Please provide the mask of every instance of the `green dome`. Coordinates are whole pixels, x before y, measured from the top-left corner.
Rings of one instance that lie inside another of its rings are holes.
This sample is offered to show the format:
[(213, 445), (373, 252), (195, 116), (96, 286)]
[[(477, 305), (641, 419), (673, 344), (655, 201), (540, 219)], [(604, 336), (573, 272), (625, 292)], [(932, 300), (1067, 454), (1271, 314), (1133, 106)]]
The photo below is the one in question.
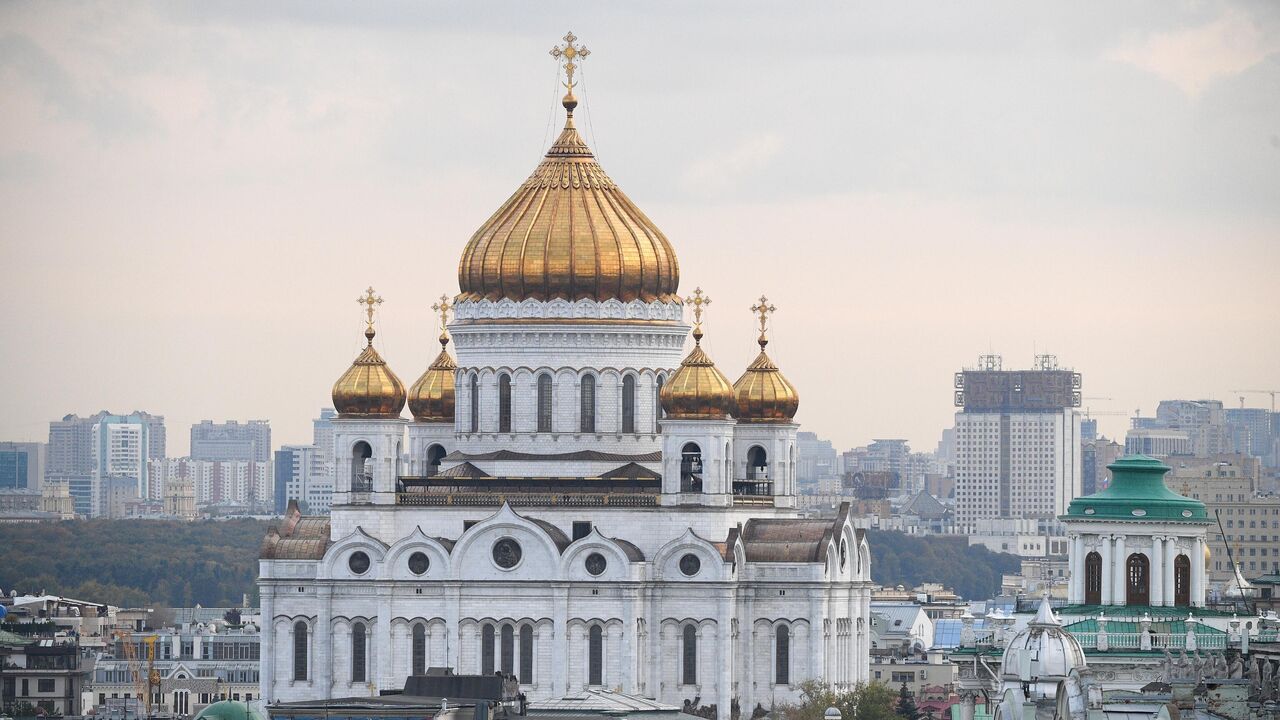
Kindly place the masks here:
[(243, 702), (225, 700), (209, 704), (196, 716), (195, 720), (266, 720), (262, 713), (248, 704)]
[(1203, 502), (1172, 492), (1165, 484), (1164, 475), (1171, 469), (1157, 459), (1140, 454), (1126, 456), (1107, 466), (1112, 471), (1113, 479), (1109, 487), (1099, 493), (1074, 499), (1070, 504), (1065, 519), (1110, 519), (1172, 521), (1207, 523), (1209, 519)]

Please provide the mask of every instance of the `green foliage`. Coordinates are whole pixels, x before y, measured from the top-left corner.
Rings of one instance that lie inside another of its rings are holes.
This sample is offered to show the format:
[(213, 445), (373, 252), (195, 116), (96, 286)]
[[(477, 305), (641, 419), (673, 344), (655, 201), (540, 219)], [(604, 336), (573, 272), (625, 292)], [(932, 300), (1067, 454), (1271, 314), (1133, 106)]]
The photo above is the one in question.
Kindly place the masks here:
[(128, 607), (159, 605), (190, 607), (197, 603), (207, 607), (239, 606), (245, 592), (256, 600), (257, 553), (269, 523), (264, 521), (240, 519), (186, 523), (165, 521), (111, 520), (54, 523), (0, 525), (0, 588), (29, 592), (45, 591), (74, 598)]
[(905, 720), (919, 720), (922, 716), (915, 702), (913, 694), (909, 690), (906, 684), (903, 683), (898, 694), (896, 710), (896, 714)]
[(799, 705), (786, 705), (775, 709), (775, 715), (785, 720), (823, 720), (826, 709), (833, 706), (841, 711), (842, 720), (898, 720), (894, 710), (897, 699), (896, 694), (883, 683), (859, 684), (849, 691), (836, 692), (820, 681), (810, 680), (800, 684), (803, 700)]
[(983, 546), (969, 546), (966, 538), (961, 536), (916, 536), (893, 531), (870, 530), (868, 536), (872, 558), (871, 569), (873, 581), (889, 587), (900, 585), (911, 588), (926, 582), (939, 582), (969, 600), (986, 600), (999, 593), (1002, 574), (1019, 572), (1020, 560), (1016, 555), (992, 552)]

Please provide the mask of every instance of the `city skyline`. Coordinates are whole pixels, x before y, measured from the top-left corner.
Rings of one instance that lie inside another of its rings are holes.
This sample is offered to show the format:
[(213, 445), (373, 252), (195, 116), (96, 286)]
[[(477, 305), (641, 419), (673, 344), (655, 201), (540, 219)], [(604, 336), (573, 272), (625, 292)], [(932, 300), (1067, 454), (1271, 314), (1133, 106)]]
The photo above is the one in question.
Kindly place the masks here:
[[(953, 418), (951, 375), (993, 349), (1014, 369), (1047, 351), (1084, 375), (1085, 406), (1126, 414), (1099, 417), (1100, 432), (1120, 438), (1135, 407), (1148, 416), (1161, 398), (1216, 399), (1237, 408), (1235, 389), (1280, 386), (1280, 337), (1266, 332), (1279, 304), (1280, 100), (1267, 91), (1279, 75), (1280, 21), (1274, 8), (1239, 4), (1083, 18), (1051, 7), (984, 14), (958, 9), (852, 11), (823, 21), (748, 4), (733, 35), (696, 9), (665, 25), (614, 9), (526, 9), (462, 21), (453, 10), (402, 7), (383, 16), (332, 5), (246, 9), (232, 14), (206, 7), (98, 9), (10, 4), (0, 10), (0, 85), (15, 111), (0, 120), (0, 225), (8, 254), (0, 296), (7, 366), (0, 438), (44, 441), (50, 421), (69, 413), (147, 409), (181, 429), (205, 419), (270, 418), (279, 445), (306, 441), (314, 414), (360, 344), (357, 294), (372, 283), (387, 300), (379, 315), (378, 349), (407, 385), (425, 369), (435, 351), (434, 297), (457, 291), (456, 262), (468, 237), (533, 166), (554, 129), (558, 94), (545, 46), (572, 26), (596, 51), (584, 69), (582, 130), (619, 181), (681, 249), (682, 293), (699, 286), (713, 296), (704, 345), (733, 380), (756, 353), (750, 305), (763, 291), (777, 307), (769, 351), (801, 393), (799, 422), (843, 448), (897, 436), (928, 452)], [(187, 444), (182, 431), (169, 438), (176, 457)], [(1267, 396), (1249, 395), (1248, 406), (1269, 407)]]

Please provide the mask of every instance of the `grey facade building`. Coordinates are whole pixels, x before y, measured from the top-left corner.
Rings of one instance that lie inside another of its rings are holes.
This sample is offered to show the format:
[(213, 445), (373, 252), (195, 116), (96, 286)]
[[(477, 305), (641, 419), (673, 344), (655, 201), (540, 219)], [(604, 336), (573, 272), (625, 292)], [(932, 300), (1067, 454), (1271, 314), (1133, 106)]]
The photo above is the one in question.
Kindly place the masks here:
[(0, 442), (0, 489), (19, 489), (38, 490), (42, 485), (44, 473), (45, 444), (36, 442)]
[(105, 466), (110, 456), (123, 456), (114, 449), (104, 433), (95, 447), (95, 429), (105, 421), (110, 425), (126, 422), (141, 426), (145, 430), (139, 435), (144, 438), (141, 462), (143, 468), (134, 473), (140, 488), (145, 488), (145, 466), (147, 460), (165, 459), (166, 449), (166, 434), (163, 416), (137, 411), (119, 417), (105, 410), (87, 417), (70, 414), (50, 423), (49, 438), (45, 454), (44, 479), (50, 481), (66, 483), (73, 498), (77, 514), (87, 516), (93, 514), (102, 502), (100, 478), (121, 474)]
[(220, 461), (248, 461), (264, 463), (271, 460), (271, 430), (268, 422), (264, 420), (251, 420), (243, 424), (233, 420), (221, 424), (206, 420), (191, 427), (190, 440), (190, 458), (197, 460)]

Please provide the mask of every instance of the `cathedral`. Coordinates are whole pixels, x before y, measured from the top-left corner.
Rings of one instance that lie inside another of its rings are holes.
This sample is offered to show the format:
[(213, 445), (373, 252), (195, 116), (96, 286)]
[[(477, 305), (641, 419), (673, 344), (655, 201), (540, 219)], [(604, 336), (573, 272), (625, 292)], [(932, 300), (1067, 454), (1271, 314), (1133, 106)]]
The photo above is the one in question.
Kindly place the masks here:
[(798, 392), (766, 353), (772, 305), (763, 296), (751, 309), (759, 325), (759, 353), (732, 384), (701, 344), (709, 298), (699, 288), (682, 296), (676, 251), (661, 231), (606, 174), (575, 127), (574, 69), (587, 52), (571, 34), (551, 52), (565, 68), (564, 127), (534, 171), (472, 236), (460, 254), (457, 293), (438, 302), (441, 351), (408, 390), (375, 347), (375, 307), (383, 301), (370, 288), (364, 297), (367, 345), (332, 388), (336, 465), (332, 515), (304, 517), (295, 505), (262, 542), (259, 584), (263, 619), (261, 693), (267, 703), (369, 695), (403, 687), (407, 677), (445, 666), (459, 673), (509, 673), (531, 701), (559, 698), (591, 688), (609, 689), (729, 718), (800, 699), (799, 683), (815, 678), (841, 689), (868, 680), (870, 552), (846, 505), (831, 519), (810, 519), (795, 508)]

